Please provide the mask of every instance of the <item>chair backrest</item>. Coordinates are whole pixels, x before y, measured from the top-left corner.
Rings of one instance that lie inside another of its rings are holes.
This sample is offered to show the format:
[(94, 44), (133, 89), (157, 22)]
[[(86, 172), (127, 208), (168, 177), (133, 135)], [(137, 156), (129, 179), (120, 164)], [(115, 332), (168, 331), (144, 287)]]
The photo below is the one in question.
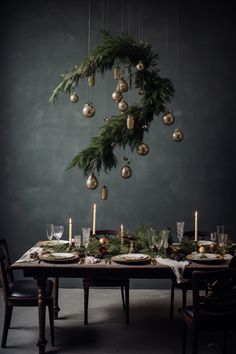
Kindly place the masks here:
[[(228, 268), (228, 269), (213, 271), (194, 271), (192, 275), (193, 305), (194, 318), (198, 319), (201, 310), (207, 311), (209, 314), (211, 313), (224, 316), (232, 316), (233, 313), (236, 317), (236, 268)], [(200, 292), (203, 280), (208, 284), (208, 293), (204, 298)]]
[[(208, 239), (210, 237), (210, 233), (206, 231), (198, 231), (198, 239)], [(193, 230), (189, 230), (191, 231), (185, 231), (183, 235), (185, 237), (190, 238), (188, 239), (193, 240), (195, 236), (195, 231)]]
[(104, 236), (109, 238), (109, 236), (118, 236), (119, 234), (119, 232), (115, 230), (96, 230), (96, 235), (100, 236)]
[(4, 239), (0, 239), (0, 274), (1, 276), (3, 289), (5, 301), (9, 295), (9, 286), (14, 280), (12, 271), (10, 267), (11, 261), (10, 263), (10, 258), (8, 250), (7, 241)]

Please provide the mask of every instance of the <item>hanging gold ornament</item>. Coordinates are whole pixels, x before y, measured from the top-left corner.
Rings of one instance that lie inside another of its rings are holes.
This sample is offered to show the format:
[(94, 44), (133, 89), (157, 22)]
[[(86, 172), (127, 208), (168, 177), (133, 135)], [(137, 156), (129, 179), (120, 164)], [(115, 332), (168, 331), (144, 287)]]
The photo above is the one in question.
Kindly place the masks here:
[(93, 117), (95, 113), (95, 109), (91, 103), (86, 103), (83, 108), (82, 113), (84, 117), (89, 118)]
[(142, 89), (140, 89), (138, 93), (140, 95), (144, 95), (145, 93), (146, 92)]
[(116, 66), (114, 69), (114, 79), (119, 80), (121, 77), (121, 70), (119, 66)]
[(127, 121), (127, 129), (128, 129), (132, 130), (134, 127), (134, 119), (133, 115), (129, 114), (128, 115), (126, 123)]
[(128, 84), (124, 78), (122, 77), (121, 77), (118, 83), (118, 87), (117, 85), (119, 91), (123, 92), (127, 92), (129, 88)]
[(128, 163), (127, 163), (122, 167), (121, 172), (121, 177), (125, 179), (127, 179), (131, 177), (132, 175), (132, 171)]
[(94, 174), (92, 173), (87, 179), (86, 184), (88, 189), (93, 190), (95, 190), (96, 189), (98, 185), (98, 181)]
[(164, 124), (166, 125), (170, 125), (174, 123), (175, 119), (175, 118), (172, 112), (170, 111), (169, 111), (165, 113), (164, 114), (162, 118)]
[(118, 90), (117, 90), (113, 92), (112, 97), (113, 101), (117, 103), (121, 101), (123, 97), (122, 93)]
[(91, 75), (89, 76), (88, 77), (88, 85), (90, 86), (94, 86), (95, 84), (95, 75)]
[(118, 109), (122, 112), (126, 112), (124, 111), (128, 110), (129, 106), (127, 102), (122, 99), (119, 103), (118, 105)]
[(137, 153), (142, 156), (144, 156), (148, 154), (149, 152), (149, 146), (147, 144), (142, 142), (136, 149)]
[(103, 200), (107, 200), (108, 196), (108, 188), (106, 186), (102, 186), (101, 191), (101, 199)]
[(77, 103), (79, 100), (79, 96), (75, 93), (73, 93), (70, 97), (70, 101), (73, 103)]
[(144, 69), (144, 65), (140, 60), (136, 66), (136, 69), (139, 71), (143, 71)]
[(175, 129), (173, 134), (172, 135), (173, 140), (177, 142), (181, 141), (183, 139), (183, 135), (182, 130), (181, 132), (178, 128), (176, 129)]

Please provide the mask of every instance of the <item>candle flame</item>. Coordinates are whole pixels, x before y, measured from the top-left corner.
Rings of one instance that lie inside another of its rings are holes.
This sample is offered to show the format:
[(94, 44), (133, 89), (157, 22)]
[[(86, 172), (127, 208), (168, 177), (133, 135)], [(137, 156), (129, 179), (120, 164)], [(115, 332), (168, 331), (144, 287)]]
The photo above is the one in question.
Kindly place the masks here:
[(69, 218), (69, 223), (72, 223), (72, 218)]
[(198, 215), (198, 212), (196, 210), (195, 212), (195, 217), (199, 216)]

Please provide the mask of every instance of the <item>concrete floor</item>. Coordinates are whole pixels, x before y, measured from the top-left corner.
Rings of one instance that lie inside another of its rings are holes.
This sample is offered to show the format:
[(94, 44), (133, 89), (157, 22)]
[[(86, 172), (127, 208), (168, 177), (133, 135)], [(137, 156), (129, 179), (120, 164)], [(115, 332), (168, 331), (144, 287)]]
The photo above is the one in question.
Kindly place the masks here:
[[(47, 353), (70, 354), (74, 353), (85, 354), (181, 354), (182, 323), (177, 311), (181, 303), (180, 291), (176, 291), (176, 311), (174, 321), (169, 321), (169, 306), (170, 294), (169, 290), (152, 290), (130, 289), (130, 326), (125, 325), (125, 314), (122, 308), (120, 291), (116, 289), (91, 289), (89, 312), (89, 326), (83, 326), (83, 293), (81, 289), (60, 289), (60, 303), (61, 311), (59, 315), (59, 319), (55, 321), (55, 334), (56, 346), (51, 348), (50, 339), (47, 346)], [(8, 334), (7, 348), (0, 350), (1, 354), (38, 354), (36, 345), (38, 335), (37, 326), (37, 308), (14, 308), (11, 328)], [(200, 341), (199, 354), (221, 354), (221, 336), (217, 334), (203, 334)], [(0, 291), (0, 334), (2, 329), (4, 310), (4, 303), (1, 288)], [(228, 344), (228, 353), (232, 354), (236, 352), (233, 335), (229, 335)], [(187, 353), (191, 353), (191, 335), (189, 331), (188, 338), (188, 349)], [(47, 339), (51, 338), (47, 327)]]

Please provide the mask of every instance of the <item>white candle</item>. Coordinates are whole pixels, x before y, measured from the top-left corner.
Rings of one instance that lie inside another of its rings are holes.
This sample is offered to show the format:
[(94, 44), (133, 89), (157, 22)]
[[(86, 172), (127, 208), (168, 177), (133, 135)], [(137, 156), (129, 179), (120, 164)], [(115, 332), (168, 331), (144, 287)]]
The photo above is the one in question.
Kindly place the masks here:
[(73, 219), (69, 218), (69, 244), (71, 247), (72, 243), (72, 220)]
[(123, 224), (121, 224), (120, 237), (123, 238), (124, 236), (124, 228)]
[(194, 240), (197, 241), (198, 239), (198, 213), (199, 212), (195, 211), (195, 235)]
[(96, 233), (96, 205), (94, 202), (93, 209), (93, 221), (92, 230), (92, 234), (95, 235)]

